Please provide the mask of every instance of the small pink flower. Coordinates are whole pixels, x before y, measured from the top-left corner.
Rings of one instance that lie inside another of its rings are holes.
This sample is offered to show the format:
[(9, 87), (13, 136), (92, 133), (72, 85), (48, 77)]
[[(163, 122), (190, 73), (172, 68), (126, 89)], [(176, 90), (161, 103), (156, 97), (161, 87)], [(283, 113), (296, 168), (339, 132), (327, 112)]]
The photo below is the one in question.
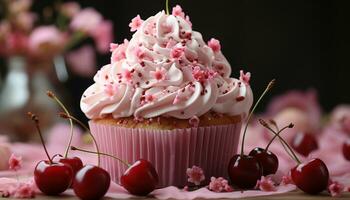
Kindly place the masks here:
[(12, 154), (9, 160), (9, 169), (16, 171), (22, 167), (22, 158), (23, 157), (17, 156), (14, 154)]
[(128, 46), (129, 42), (126, 38), (124, 41), (124, 43), (117, 45), (119, 44), (111, 44), (111, 48), (112, 54), (111, 59), (111, 63), (117, 62), (121, 60), (126, 58), (126, 53), (125, 53)]
[(143, 21), (140, 17), (140, 15), (137, 15), (137, 16), (133, 18), (129, 25), (130, 29), (131, 27), (130, 31), (133, 32), (139, 29), (141, 26), (143, 22)]
[(233, 190), (233, 188), (229, 185), (227, 180), (221, 177), (218, 178), (212, 177), (211, 176), (211, 180), (208, 187), (209, 189), (210, 190), (214, 192), (232, 192)]
[(70, 24), (70, 26), (73, 30), (77, 31), (81, 31), (91, 34), (97, 30), (100, 23), (101, 23), (103, 19), (102, 15), (93, 8), (86, 8), (82, 10), (74, 16)]
[(144, 58), (145, 56), (145, 51), (141, 48), (138, 46), (136, 46), (134, 50), (134, 55), (140, 60)]
[(34, 183), (32, 182), (28, 183), (19, 183), (16, 187), (12, 189), (11, 194), (14, 198), (34, 198), (35, 196), (35, 190)]
[(283, 185), (293, 184), (293, 182), (291, 178), (291, 176), (287, 175), (283, 176), (282, 175), (282, 180), (280, 184)]
[(265, 191), (267, 192), (271, 191), (275, 191), (277, 190), (275, 186), (275, 184), (272, 180), (271, 177), (266, 177), (262, 176), (260, 180), (257, 181), (257, 186), (261, 191)]
[(215, 52), (219, 52), (221, 50), (221, 46), (219, 40), (218, 40), (214, 38), (213, 38), (209, 41), (208, 42), (208, 46)]
[(245, 83), (249, 85), (250, 80), (251, 76), (251, 73), (250, 72), (244, 73), (244, 71), (242, 70), (240, 70), (240, 80)]
[(185, 18), (185, 14), (182, 9), (181, 6), (177, 5), (174, 7), (173, 7), (172, 11), (172, 15), (177, 16), (184, 18)]
[(200, 185), (200, 184), (204, 179), (205, 181), (205, 178), (203, 170), (199, 167), (194, 165), (194, 166), (191, 167), (193, 168), (188, 168), (186, 171), (186, 173), (189, 178), (188, 177), (188, 182), (193, 183), (196, 185)]
[(335, 181), (334, 182), (330, 182), (332, 183), (328, 186), (328, 189), (332, 197), (339, 197), (344, 190), (344, 185), (339, 183)]
[(152, 76), (158, 81), (165, 80), (166, 78), (166, 76), (167, 72), (165, 68), (158, 68), (160, 67), (156, 68), (156, 71), (151, 71), (150, 74)]
[(114, 84), (107, 84), (105, 87), (104, 91), (106, 91), (104, 92), (110, 96), (114, 96), (117, 92), (118, 90), (118, 86)]
[(171, 58), (176, 59), (178, 59), (184, 54), (185, 48), (181, 46), (175, 46), (171, 51)]
[(130, 81), (131, 81), (133, 74), (132, 76), (132, 72), (126, 69), (126, 70), (123, 71), (122, 75), (123, 79), (129, 82)]

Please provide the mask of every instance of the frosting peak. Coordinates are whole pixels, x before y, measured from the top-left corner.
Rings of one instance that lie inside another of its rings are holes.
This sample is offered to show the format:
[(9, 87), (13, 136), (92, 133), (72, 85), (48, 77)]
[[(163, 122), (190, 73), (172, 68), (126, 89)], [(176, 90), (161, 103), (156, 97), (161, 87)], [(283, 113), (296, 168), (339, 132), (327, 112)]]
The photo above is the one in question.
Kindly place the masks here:
[(129, 26), (135, 33), (130, 41), (126, 40), (121, 44), (111, 44), (111, 63), (102, 67), (97, 73), (94, 78), (95, 83), (85, 91), (81, 100), (81, 109), (89, 119), (100, 118), (110, 114), (115, 118), (134, 116), (138, 118), (150, 118), (158, 116), (170, 116), (182, 119), (188, 119), (194, 116), (201, 116), (210, 110), (231, 115), (245, 114), (250, 109), (253, 99), (252, 92), (249, 85), (250, 74), (241, 72), (240, 79), (230, 78), (231, 66), (221, 52), (220, 42), (213, 38), (206, 45), (200, 33), (192, 30), (192, 24), (182, 11), (181, 6), (175, 6), (172, 15), (166, 15), (163, 11), (143, 21), (139, 15), (133, 19)]

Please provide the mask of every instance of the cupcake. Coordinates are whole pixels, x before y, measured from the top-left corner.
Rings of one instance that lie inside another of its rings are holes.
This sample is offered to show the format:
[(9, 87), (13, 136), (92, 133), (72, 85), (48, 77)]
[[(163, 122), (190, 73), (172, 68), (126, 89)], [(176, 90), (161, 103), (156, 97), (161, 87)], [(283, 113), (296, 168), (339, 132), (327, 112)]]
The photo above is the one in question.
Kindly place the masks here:
[[(206, 177), (225, 177), (229, 160), (236, 153), (240, 134), (241, 124), (253, 102), (253, 96), (249, 84), (250, 74), (241, 71), (239, 79), (230, 78), (231, 70), (230, 65), (222, 53), (219, 41), (211, 38), (206, 44), (200, 33), (192, 30), (192, 24), (182, 10), (180, 6), (176, 6), (170, 16), (163, 11), (143, 21), (139, 16), (135, 17), (130, 24), (131, 30), (135, 32), (130, 41), (126, 40), (121, 44), (111, 44), (111, 63), (102, 67), (94, 77), (94, 83), (84, 93), (81, 99), (81, 109), (90, 120), (89, 125), (92, 133), (96, 138), (102, 152), (108, 153), (127, 161), (131, 163), (139, 159), (146, 159), (153, 163), (159, 175), (160, 181), (159, 187), (172, 185), (179, 186), (187, 185), (186, 169), (194, 165), (199, 166), (204, 170)], [(124, 165), (108, 157), (103, 157), (101, 161), (102, 167), (109, 171), (113, 181), (119, 182), (119, 178), (126, 169)]]

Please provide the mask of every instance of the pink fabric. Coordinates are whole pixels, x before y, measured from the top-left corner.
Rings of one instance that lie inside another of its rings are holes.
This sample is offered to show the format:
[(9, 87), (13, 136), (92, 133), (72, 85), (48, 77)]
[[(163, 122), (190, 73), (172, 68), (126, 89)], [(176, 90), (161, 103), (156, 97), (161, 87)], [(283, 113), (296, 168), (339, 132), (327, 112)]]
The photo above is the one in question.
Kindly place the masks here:
[[(194, 165), (201, 167), (205, 173), (205, 177), (226, 177), (228, 163), (231, 157), (236, 153), (241, 124), (210, 127), (204, 127), (184, 129), (178, 129), (170, 131), (164, 130), (159, 130), (133, 129), (97, 124), (91, 121), (89, 123), (92, 134), (94, 134), (102, 152), (108, 153), (132, 163), (141, 158), (147, 159), (154, 164), (160, 178), (159, 187), (174, 185), (177, 186), (183, 186), (187, 184), (186, 169)], [(123, 164), (111, 158), (106, 157), (102, 157), (101, 164), (111, 175), (112, 181), (119, 182), (118, 178), (122, 175), (126, 168)]]

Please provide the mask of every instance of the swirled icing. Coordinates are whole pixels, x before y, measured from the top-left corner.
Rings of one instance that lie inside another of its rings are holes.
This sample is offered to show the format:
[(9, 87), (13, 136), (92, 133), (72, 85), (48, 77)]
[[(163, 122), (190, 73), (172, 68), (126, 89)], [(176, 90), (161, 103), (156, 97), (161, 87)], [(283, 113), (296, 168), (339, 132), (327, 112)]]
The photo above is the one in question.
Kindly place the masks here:
[(136, 31), (131, 40), (118, 45), (114, 44), (111, 45), (112, 50), (111, 63), (102, 67), (94, 77), (95, 83), (88, 88), (84, 93), (81, 100), (81, 109), (89, 119), (102, 118), (107, 115), (111, 115), (116, 118), (133, 116), (137, 118), (150, 118), (160, 116), (169, 116), (181, 119), (189, 119), (195, 116), (200, 116), (211, 110), (222, 114), (235, 115), (247, 114), (252, 104), (253, 96), (249, 83), (250, 73), (245, 74), (241, 71), (240, 79), (230, 78), (231, 70), (230, 65), (220, 50), (220, 44), (218, 40), (212, 39), (206, 44), (199, 32), (193, 31), (188, 17), (181, 12), (175, 12), (171, 15), (167, 15), (163, 11), (142, 22), (138, 15), (137, 22), (134, 22), (140, 26), (131, 28)]

